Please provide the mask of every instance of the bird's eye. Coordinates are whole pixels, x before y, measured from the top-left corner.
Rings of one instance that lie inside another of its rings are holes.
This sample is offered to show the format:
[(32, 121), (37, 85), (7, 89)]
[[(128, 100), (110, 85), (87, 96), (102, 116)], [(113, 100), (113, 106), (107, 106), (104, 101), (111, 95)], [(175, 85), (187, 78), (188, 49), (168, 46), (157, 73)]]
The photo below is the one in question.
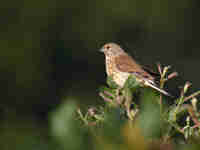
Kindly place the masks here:
[(106, 44), (105, 49), (109, 50), (111, 48), (108, 44), (107, 46)]

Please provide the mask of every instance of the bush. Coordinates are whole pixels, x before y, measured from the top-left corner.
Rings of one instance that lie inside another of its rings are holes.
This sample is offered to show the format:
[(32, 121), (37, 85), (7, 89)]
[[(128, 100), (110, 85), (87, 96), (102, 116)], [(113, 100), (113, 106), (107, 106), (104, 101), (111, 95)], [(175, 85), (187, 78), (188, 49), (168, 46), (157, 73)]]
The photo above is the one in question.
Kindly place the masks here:
[[(52, 121), (52, 131), (53, 135), (64, 149), (80, 150), (89, 149), (125, 149), (129, 150), (138, 149), (144, 150), (149, 149), (171, 150), (176, 149), (199, 149), (200, 123), (199, 121), (200, 117), (197, 106), (197, 100), (196, 96), (200, 94), (200, 91), (196, 92), (189, 96), (185, 96), (191, 84), (186, 82), (178, 98), (174, 98), (166, 97), (152, 89), (147, 87), (143, 87), (136, 81), (134, 76), (130, 76), (126, 82), (125, 86), (121, 89), (113, 82), (111, 77), (107, 78), (108, 87), (106, 86), (101, 87), (99, 94), (104, 100), (104, 105), (90, 108), (84, 113), (73, 103), (68, 103), (54, 113)], [(177, 76), (177, 73), (172, 73), (167, 76), (167, 74), (169, 67), (164, 67), (163, 71), (159, 65), (160, 79), (160, 88), (163, 88), (167, 80)], [(173, 104), (166, 103), (169, 99)]]

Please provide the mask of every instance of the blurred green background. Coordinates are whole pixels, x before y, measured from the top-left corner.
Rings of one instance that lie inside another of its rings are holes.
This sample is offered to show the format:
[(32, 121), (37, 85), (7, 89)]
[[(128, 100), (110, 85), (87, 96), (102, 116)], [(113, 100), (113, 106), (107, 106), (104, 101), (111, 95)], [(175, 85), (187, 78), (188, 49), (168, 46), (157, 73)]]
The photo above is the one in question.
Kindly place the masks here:
[(0, 14), (0, 87), (1, 91), (0, 112), (0, 150), (21, 149), (35, 149), (39, 150), (50, 149), (50, 139), (51, 113), (56, 111), (59, 106), (68, 100), (78, 101), (83, 105), (93, 105), (102, 101), (98, 96), (98, 89), (100, 85), (105, 84), (106, 78), (104, 63), (104, 56), (97, 51), (101, 46), (107, 42), (116, 42), (124, 48), (140, 62), (149, 66), (155, 67), (155, 62), (160, 62), (165, 65), (172, 65), (173, 69), (179, 72), (180, 76), (176, 83), (169, 87), (169, 91), (175, 93), (175, 85), (182, 85), (185, 80), (192, 81), (194, 90), (199, 87), (200, 43), (199, 45), (200, 25), (199, 17), (200, 11), (200, 2), (197, 0), (184, 0), (180, 1), (168, 0), (78, 0), (62, 0), (58, 1), (48, 0), (39, 1), (39, 0), (8, 0), (1, 3)]

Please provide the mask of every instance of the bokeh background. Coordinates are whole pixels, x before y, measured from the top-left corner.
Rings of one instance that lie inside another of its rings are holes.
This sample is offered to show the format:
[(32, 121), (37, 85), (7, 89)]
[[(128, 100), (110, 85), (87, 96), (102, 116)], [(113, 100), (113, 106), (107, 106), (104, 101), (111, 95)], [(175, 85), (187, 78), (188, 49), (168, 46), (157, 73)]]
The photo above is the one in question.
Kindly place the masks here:
[(101, 46), (107, 42), (117, 42), (142, 64), (156, 68), (155, 62), (160, 62), (164, 65), (171, 65), (173, 71), (178, 71), (180, 76), (169, 83), (169, 91), (175, 93), (176, 86), (182, 85), (186, 81), (190, 81), (194, 84), (192, 90), (196, 90), (199, 88), (200, 44), (199, 40), (200, 30), (200, 23), (199, 19), (200, 9), (200, 2), (197, 0), (184, 0), (180, 1), (168, 0), (78, 0), (62, 0), (58, 1), (48, 0), (31, 0), (27, 1), (23, 0), (8, 0), (1, 3), (0, 10), (0, 86), (1, 93), (0, 108), (0, 150), (27, 149), (48, 149), (52, 148), (51, 118), (53, 112), (57, 111), (62, 104), (70, 100), (77, 101), (82, 105), (94, 105), (102, 102), (98, 95), (98, 88), (105, 83), (106, 77), (104, 65), (104, 55), (97, 51)]

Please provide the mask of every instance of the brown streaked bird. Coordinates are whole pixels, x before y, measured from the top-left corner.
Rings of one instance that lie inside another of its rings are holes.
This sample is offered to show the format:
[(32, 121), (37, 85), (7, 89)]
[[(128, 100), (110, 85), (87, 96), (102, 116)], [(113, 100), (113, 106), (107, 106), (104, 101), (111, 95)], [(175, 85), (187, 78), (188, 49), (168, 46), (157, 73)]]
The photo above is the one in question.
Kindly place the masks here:
[(170, 94), (157, 86), (155, 82), (155, 78), (149, 73), (145, 71), (142, 67), (117, 44), (113, 43), (110, 43), (106, 44), (99, 50), (105, 54), (105, 59), (106, 71), (107, 75), (112, 77), (115, 83), (121, 87), (121, 89), (124, 85), (129, 76), (129, 75), (133, 74), (136, 78), (136, 80), (145, 86), (151, 87), (152, 88), (167, 96), (171, 96)]

